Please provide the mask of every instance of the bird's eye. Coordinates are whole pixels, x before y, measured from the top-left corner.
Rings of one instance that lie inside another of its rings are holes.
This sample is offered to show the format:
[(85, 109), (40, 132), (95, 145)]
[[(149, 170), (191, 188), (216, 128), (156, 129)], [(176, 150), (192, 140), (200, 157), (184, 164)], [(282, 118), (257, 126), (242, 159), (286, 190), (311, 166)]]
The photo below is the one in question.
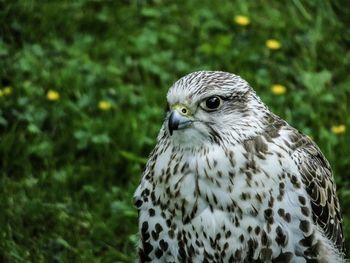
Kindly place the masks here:
[(201, 103), (201, 106), (204, 110), (211, 111), (218, 109), (221, 105), (222, 103), (222, 99), (220, 97), (216, 96), (213, 96), (208, 98)]

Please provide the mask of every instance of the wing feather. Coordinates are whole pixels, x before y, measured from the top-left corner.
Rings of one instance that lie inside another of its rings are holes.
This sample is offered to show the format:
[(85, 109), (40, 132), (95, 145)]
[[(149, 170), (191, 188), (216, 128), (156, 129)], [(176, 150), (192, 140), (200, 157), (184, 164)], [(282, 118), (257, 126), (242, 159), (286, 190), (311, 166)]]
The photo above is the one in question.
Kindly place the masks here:
[(339, 250), (340, 254), (345, 252), (343, 227), (342, 222), (342, 218), (338, 200), (336, 193), (336, 189), (331, 168), (328, 162), (320, 150), (312, 140), (305, 136), (299, 133), (294, 134), (294, 142), (295, 149), (292, 156), (297, 164), (302, 177), (303, 183), (308, 194), (309, 195), (312, 209), (313, 220), (323, 231), (326, 237), (334, 243), (334, 246)]

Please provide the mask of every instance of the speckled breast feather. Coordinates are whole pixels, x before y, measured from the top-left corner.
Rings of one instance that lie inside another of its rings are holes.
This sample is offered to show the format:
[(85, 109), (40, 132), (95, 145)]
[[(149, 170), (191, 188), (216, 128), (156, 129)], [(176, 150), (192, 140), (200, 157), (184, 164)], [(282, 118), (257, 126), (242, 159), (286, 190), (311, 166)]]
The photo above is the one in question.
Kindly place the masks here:
[(139, 186), (134, 195), (135, 204), (139, 211), (139, 222), (140, 240), (138, 249), (140, 262), (344, 262), (344, 240), (341, 215), (330, 166), (316, 144), (268, 110), (246, 81), (235, 75), (225, 72), (201, 71), (192, 73), (182, 78), (171, 87), (167, 96), (169, 110), (159, 134), (156, 147), (151, 154)]

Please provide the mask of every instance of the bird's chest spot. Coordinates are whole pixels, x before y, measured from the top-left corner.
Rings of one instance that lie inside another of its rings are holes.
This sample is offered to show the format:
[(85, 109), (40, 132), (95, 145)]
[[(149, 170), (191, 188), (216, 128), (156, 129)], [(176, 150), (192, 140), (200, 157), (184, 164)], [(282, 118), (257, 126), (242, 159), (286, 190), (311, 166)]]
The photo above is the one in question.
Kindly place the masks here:
[(159, 178), (159, 182), (164, 182), (163, 190), (165, 189), (174, 202), (178, 202), (178, 199), (182, 199), (189, 203), (197, 202), (201, 199), (211, 199), (215, 204), (218, 201), (210, 194), (216, 189), (222, 191), (225, 185), (232, 184), (230, 181), (234, 173), (234, 160), (229, 160), (222, 149), (218, 149), (214, 147), (210, 150), (208, 149), (198, 153), (194, 153), (190, 152), (184, 153), (180, 160), (170, 158), (166, 168), (170, 173), (165, 172), (165, 179)]
[[(237, 202), (243, 205), (251, 203), (252, 198), (255, 204), (265, 198), (271, 188), (275, 183), (265, 170), (272, 170), (275, 163), (277, 165), (277, 159), (272, 158), (268, 161), (257, 162), (255, 158), (247, 155), (242, 146), (237, 146), (237, 149), (226, 150), (221, 147), (212, 146), (198, 152), (183, 152), (180, 156), (173, 156), (169, 153), (167, 158), (163, 158), (162, 162), (158, 162), (158, 166), (155, 170), (154, 181), (154, 188), (155, 196), (159, 199), (167, 202), (167, 204), (178, 209), (181, 203), (185, 208), (192, 209), (196, 205), (197, 212), (207, 207), (218, 208), (229, 211), (235, 207)], [(256, 196), (257, 191), (260, 196)]]
[[(213, 149), (203, 154), (183, 154), (180, 159), (169, 155), (167, 162), (159, 163), (153, 178), (153, 182), (149, 184), (150, 191), (147, 195), (152, 202), (148, 203), (156, 212), (144, 210), (140, 212), (141, 220), (153, 223), (151, 234), (155, 231), (154, 243), (158, 244), (161, 238), (166, 239), (170, 247), (177, 248), (170, 253), (177, 256), (195, 254), (199, 262), (203, 262), (203, 257), (214, 260), (218, 251), (223, 254), (219, 256), (227, 261), (240, 261), (244, 259), (249, 262), (261, 256), (263, 250), (267, 260), (273, 255), (280, 253), (279, 247), (291, 249), (292, 239), (299, 240), (303, 233), (299, 229), (299, 218), (303, 217), (302, 211), (298, 206), (297, 192), (303, 191), (299, 186), (297, 190), (294, 186), (298, 180), (295, 176), (283, 170), (280, 165), (281, 158), (275, 154), (258, 157), (245, 151), (242, 147), (231, 151)], [(158, 236), (156, 228), (158, 222), (167, 230)], [(270, 243), (274, 245), (275, 251), (269, 247)], [(304, 230), (310, 232), (308, 228), (303, 226)], [(186, 251), (182, 251), (182, 245)]]

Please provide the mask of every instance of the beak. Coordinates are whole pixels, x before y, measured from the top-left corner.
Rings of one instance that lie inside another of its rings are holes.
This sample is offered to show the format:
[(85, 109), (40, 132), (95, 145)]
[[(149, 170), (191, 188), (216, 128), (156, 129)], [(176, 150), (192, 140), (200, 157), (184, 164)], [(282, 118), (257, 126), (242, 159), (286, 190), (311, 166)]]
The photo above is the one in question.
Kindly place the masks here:
[(174, 130), (183, 129), (189, 126), (192, 122), (189, 118), (180, 114), (177, 110), (173, 110), (170, 115), (168, 121), (168, 126), (170, 134), (171, 135), (172, 135)]

